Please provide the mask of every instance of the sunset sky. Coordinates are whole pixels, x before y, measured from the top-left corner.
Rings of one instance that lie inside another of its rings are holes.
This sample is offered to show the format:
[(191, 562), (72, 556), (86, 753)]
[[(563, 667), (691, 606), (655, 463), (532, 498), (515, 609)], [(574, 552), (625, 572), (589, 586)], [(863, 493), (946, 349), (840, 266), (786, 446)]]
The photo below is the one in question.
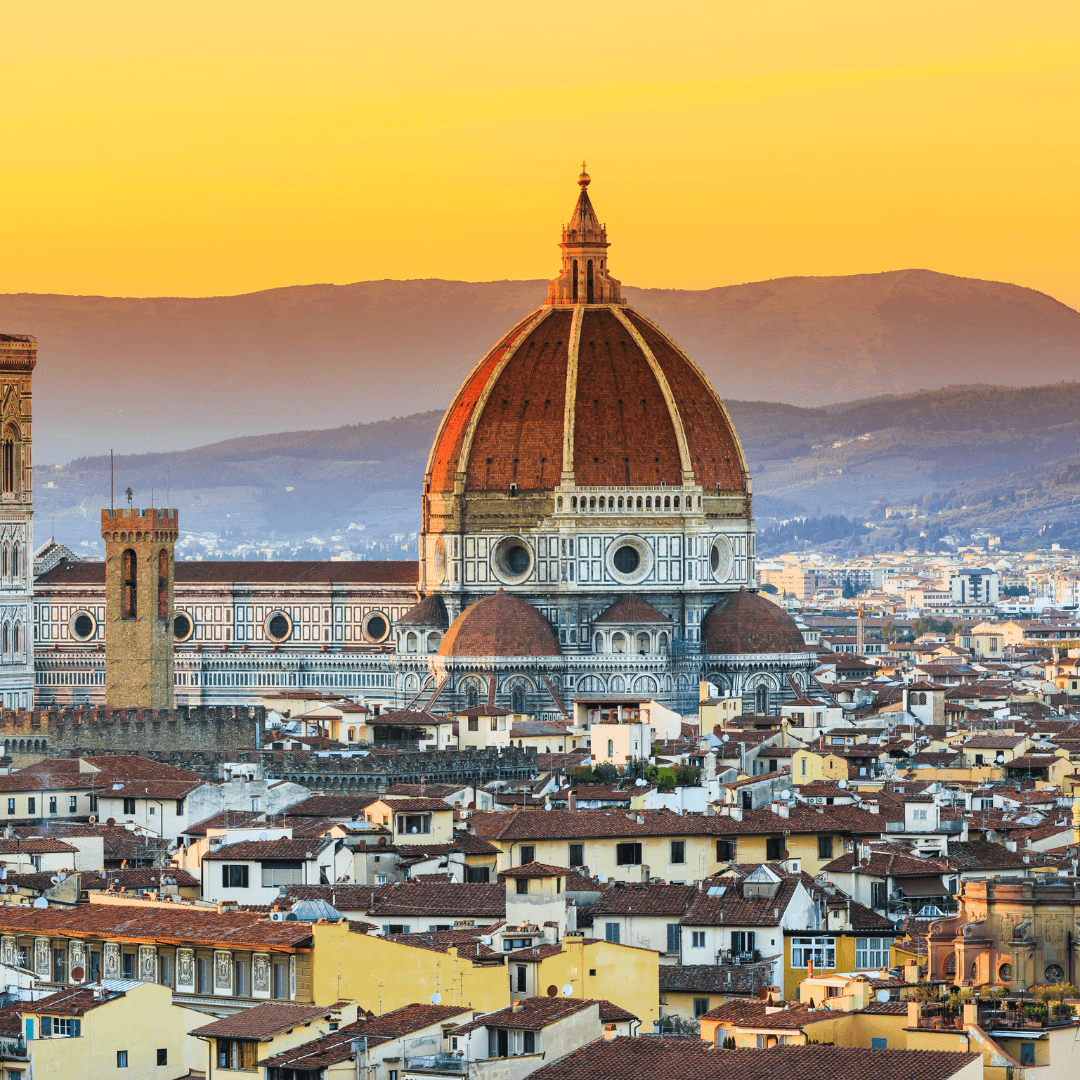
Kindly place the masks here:
[(591, 4), (280, 2), (58, 2), (7, 8), (0, 120), (5, 138), (0, 179), (0, 291), (202, 296), (305, 283), (427, 277), (479, 280), (553, 276), (559, 227), (571, 211), (580, 161), (587, 159), (597, 211), (611, 230), (613, 271), (629, 285), (698, 288), (791, 275), (831, 275), (914, 267), (1025, 284), (1080, 307), (1077, 253), (1080, 248), (1080, 6), (1075, 1), (744, 2)]

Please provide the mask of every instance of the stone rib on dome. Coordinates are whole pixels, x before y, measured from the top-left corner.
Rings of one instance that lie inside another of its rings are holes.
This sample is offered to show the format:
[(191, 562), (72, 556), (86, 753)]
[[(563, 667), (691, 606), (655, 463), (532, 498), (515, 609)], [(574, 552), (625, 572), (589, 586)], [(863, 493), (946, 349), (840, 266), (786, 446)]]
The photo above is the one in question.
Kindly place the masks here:
[(561, 656), (561, 650), (556, 633), (547, 620), (527, 602), (501, 590), (469, 606), (456, 617), (439, 645), (438, 655), (446, 657)]
[(703, 621), (702, 634), (705, 644), (705, 652), (710, 655), (775, 654), (807, 653), (811, 651), (794, 621), (783, 609), (756, 593), (741, 589), (721, 599), (709, 611)]

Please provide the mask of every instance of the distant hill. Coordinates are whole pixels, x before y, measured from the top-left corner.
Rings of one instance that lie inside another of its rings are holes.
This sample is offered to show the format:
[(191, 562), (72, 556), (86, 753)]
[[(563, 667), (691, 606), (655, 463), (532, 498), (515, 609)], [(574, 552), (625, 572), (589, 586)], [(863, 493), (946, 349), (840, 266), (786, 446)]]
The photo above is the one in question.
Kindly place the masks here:
[[(278, 430), (327, 428), (444, 408), (466, 373), (514, 320), (541, 302), (543, 281), (462, 282), (418, 280), (299, 286), (230, 297), (133, 299), (22, 294), (0, 295), (0, 331), (33, 333), (39, 340), (39, 363), (35, 378), (35, 454), (38, 462), (58, 463), (89, 452), (165, 450)], [(865, 397), (966, 383), (1031, 384), (1074, 378), (1080, 367), (1080, 314), (1045, 295), (1013, 285), (948, 276), (922, 269), (869, 275), (780, 279), (701, 291), (625, 289), (631, 303), (653, 317), (699, 362), (724, 398), (823, 406)]]
[[(754, 483), (755, 511), (761, 526), (795, 517), (852, 516), (877, 525), (859, 544), (888, 548), (911, 537), (928, 541), (981, 528), (1015, 539), (1043, 536), (1080, 541), (1080, 382), (1021, 389), (976, 385), (842, 403), (819, 408), (740, 400), (727, 402), (749, 461)], [(170, 454), (123, 455), (116, 458), (116, 490), (134, 487), (138, 504), (148, 504), (153, 487), (160, 506), (168, 470), (172, 504), (181, 510), (182, 552), (189, 556), (213, 547), (233, 550), (240, 544), (272, 545), (276, 557), (326, 557), (341, 548), (385, 559), (415, 552), (423, 469), (442, 412), (433, 410), (401, 418), (335, 428), (236, 438)], [(57, 538), (88, 553), (98, 551), (98, 508), (109, 504), (109, 458), (81, 457), (62, 467), (40, 466), (35, 470), (36, 527), (39, 543), (54, 520)], [(917, 505), (924, 520), (884, 518), (886, 506)]]

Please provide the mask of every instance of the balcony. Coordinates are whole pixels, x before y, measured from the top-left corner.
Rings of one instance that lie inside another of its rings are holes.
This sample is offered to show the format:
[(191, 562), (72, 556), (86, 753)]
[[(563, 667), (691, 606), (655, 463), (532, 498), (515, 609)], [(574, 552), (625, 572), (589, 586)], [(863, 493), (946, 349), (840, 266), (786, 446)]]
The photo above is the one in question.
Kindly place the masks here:
[(432, 1055), (414, 1056), (406, 1055), (404, 1059), (406, 1071), (439, 1075), (466, 1076), (469, 1072), (470, 1062), (463, 1052), (453, 1053), (444, 1053), (440, 1052)]

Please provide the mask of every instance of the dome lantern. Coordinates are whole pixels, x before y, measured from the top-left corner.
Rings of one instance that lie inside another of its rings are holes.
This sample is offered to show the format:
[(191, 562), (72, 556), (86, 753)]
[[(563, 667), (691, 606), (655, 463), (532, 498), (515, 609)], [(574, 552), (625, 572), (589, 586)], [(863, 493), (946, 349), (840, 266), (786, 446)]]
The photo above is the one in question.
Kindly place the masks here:
[(547, 305), (576, 304), (625, 304), (621, 292), (621, 283), (608, 273), (606, 227), (600, 223), (588, 193), (591, 178), (582, 162), (582, 171), (578, 178), (580, 193), (570, 221), (562, 230), (562, 269), (560, 275), (549, 282)]

